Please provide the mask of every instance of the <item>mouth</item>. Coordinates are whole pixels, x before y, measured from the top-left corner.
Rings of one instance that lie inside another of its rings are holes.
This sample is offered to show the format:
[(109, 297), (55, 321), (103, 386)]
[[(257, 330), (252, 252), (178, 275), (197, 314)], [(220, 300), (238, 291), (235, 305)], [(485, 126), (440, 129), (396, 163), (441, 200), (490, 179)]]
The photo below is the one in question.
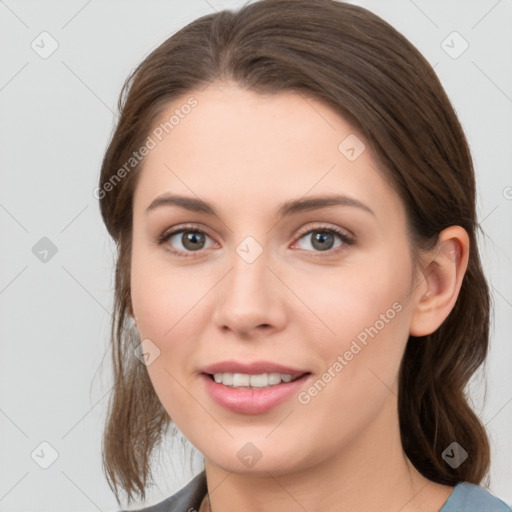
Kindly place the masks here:
[(227, 387), (239, 389), (263, 389), (280, 385), (284, 383), (288, 383), (293, 382), (309, 374), (309, 372), (296, 375), (275, 372), (271, 373), (250, 374), (246, 373), (237, 373), (220, 372), (212, 374), (206, 373), (205, 375), (218, 384), (220, 384)]
[(288, 403), (305, 387), (312, 376), (311, 372), (304, 372), (293, 375), (275, 372), (267, 373), (243, 373), (218, 372), (214, 373), (200, 373), (205, 391), (216, 404), (231, 413), (250, 415), (262, 414), (270, 411), (282, 404)]

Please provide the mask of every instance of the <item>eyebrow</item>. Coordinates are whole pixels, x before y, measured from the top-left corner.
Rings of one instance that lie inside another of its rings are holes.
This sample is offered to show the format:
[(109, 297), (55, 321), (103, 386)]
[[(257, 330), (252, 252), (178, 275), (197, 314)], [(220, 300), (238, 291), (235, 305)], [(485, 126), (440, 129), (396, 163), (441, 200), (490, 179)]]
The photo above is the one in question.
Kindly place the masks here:
[[(324, 195), (290, 200), (280, 204), (277, 210), (277, 216), (280, 218), (308, 211), (320, 209), (335, 206), (344, 206), (355, 207), (367, 212), (375, 216), (375, 213), (367, 205), (352, 197), (344, 195)], [(160, 207), (174, 205), (190, 211), (208, 214), (214, 216), (218, 216), (213, 206), (201, 199), (187, 196), (168, 194), (169, 193), (156, 197), (145, 211), (147, 213)]]

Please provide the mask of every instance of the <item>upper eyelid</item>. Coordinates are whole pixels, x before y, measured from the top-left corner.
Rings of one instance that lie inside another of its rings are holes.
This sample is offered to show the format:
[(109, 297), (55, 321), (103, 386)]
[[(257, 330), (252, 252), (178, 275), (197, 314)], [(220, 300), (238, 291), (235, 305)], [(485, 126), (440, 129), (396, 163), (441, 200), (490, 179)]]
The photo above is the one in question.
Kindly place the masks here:
[[(299, 231), (297, 236), (301, 237), (308, 234), (312, 231), (319, 230), (324, 230), (328, 231), (331, 230), (335, 232), (340, 231), (349, 238), (353, 238), (354, 236), (350, 231), (345, 228), (337, 226), (331, 226), (327, 223), (323, 224), (319, 224), (319, 225), (306, 228), (299, 230)], [(340, 233), (335, 233), (338, 234)]]

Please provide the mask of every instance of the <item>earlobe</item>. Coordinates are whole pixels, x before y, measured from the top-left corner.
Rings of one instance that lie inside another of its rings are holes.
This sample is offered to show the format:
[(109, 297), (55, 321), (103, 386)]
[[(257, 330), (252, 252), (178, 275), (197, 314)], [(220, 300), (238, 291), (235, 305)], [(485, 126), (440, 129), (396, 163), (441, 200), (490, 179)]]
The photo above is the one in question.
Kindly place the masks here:
[(461, 226), (450, 226), (439, 234), (437, 246), (424, 258), (425, 264), (422, 270), (421, 283), (417, 286), (414, 300), (414, 308), (410, 326), (410, 335), (418, 337), (430, 334), (437, 330), (447, 317), (456, 303), (469, 260), (469, 238), (467, 233)]
[(131, 298), (130, 299), (127, 308), (127, 316), (130, 323), (134, 326), (136, 325), (136, 317), (134, 313)]
[(127, 312), (126, 316), (129, 323), (131, 327), (136, 327), (137, 325), (137, 319), (134, 313), (133, 308), (131, 301), (130, 302), (127, 308)]
[(127, 316), (127, 321), (130, 328), (137, 328), (137, 325), (136, 318), (130, 314), (128, 315)]

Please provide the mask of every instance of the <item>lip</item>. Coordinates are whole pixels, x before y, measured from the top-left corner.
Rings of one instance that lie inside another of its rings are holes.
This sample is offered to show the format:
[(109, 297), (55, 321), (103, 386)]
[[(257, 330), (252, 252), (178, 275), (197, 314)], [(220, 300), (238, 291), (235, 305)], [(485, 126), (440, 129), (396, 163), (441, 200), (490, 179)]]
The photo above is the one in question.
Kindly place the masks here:
[(268, 361), (239, 362), (233, 361), (223, 361), (203, 367), (200, 371), (203, 373), (209, 374), (222, 373), (238, 373), (256, 375), (266, 373), (275, 373), (288, 374), (296, 377), (309, 371), (289, 367)]
[[(279, 364), (265, 361), (259, 361), (248, 363), (242, 363), (231, 361), (224, 361), (204, 367), (200, 376), (209, 395), (220, 406), (236, 413), (251, 415), (261, 414), (271, 410), (297, 394), (312, 374), (307, 371), (284, 366)], [(279, 373), (292, 375), (296, 379), (287, 383), (282, 383), (264, 388), (233, 388), (216, 382), (209, 376), (216, 373), (242, 373), (252, 375), (267, 373)]]

